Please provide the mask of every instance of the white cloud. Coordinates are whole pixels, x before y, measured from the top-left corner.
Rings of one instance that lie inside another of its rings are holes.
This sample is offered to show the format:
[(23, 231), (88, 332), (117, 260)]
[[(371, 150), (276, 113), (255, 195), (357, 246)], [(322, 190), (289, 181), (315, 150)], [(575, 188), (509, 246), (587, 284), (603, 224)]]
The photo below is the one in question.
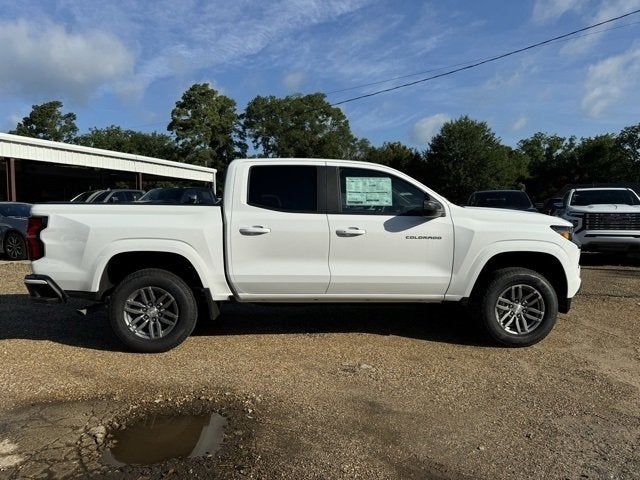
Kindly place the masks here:
[(555, 20), (557, 19), (569, 11), (580, 8), (580, 7), (586, 0), (536, 0), (533, 10), (533, 20), (538, 23), (543, 23)]
[(417, 121), (414, 125), (411, 134), (411, 140), (416, 144), (427, 145), (433, 136), (439, 132), (443, 124), (450, 120), (450, 117), (444, 113), (438, 113), (431, 116), (425, 117)]
[(515, 120), (511, 127), (511, 130), (515, 132), (520, 130), (526, 126), (528, 122), (528, 118), (524, 115), (521, 115), (520, 117)]
[[(454, 29), (437, 17), (431, 4), (425, 4), (424, 10), (411, 17), (398, 8), (389, 9), (389, 4), (384, 2), (373, 2), (374, 4), (351, 14), (335, 22), (331, 34), (318, 35), (317, 29), (304, 29), (268, 47), (262, 61), (287, 69), (304, 71), (308, 74), (305, 85), (312, 89), (330, 90), (329, 85), (336, 88), (370, 83), (423, 69), (425, 64), (431, 66), (433, 60), (429, 55)], [(365, 93), (381, 88), (381, 83), (371, 86), (340, 93), (331, 99), (338, 100), (359, 93)], [(386, 82), (382, 86), (389, 86), (394, 82)]]
[(133, 57), (120, 40), (114, 36), (100, 31), (93, 30), (86, 32), (70, 32), (61, 26), (50, 23), (31, 23), (25, 20), (0, 22), (0, 93), (15, 94), (32, 98), (56, 97), (69, 98), (79, 102), (84, 102), (101, 88), (110, 85), (133, 72)]
[(306, 78), (306, 76), (303, 72), (299, 71), (290, 72), (283, 77), (282, 82), (286, 89), (293, 92), (298, 92), (300, 88), (304, 82)]
[[(640, 7), (640, 0), (602, 0), (598, 8), (594, 9), (595, 15), (589, 16), (587, 20), (589, 24), (597, 23), (612, 18), (622, 15)], [(607, 33), (597, 32), (574, 39), (570, 41), (561, 49), (561, 53), (571, 55), (576, 55), (584, 53), (588, 51), (598, 43)], [(617, 24), (609, 24), (611, 25), (600, 27), (603, 29), (611, 28)]]
[(640, 46), (635, 46), (621, 54), (612, 56), (592, 65), (588, 69), (585, 85), (585, 93), (582, 100), (582, 107), (593, 117), (599, 117), (609, 108), (623, 101), (631, 106), (639, 101), (637, 92), (640, 87)]
[(191, 1), (157, 0), (153, 2), (130, 2), (125, 7), (112, 1), (90, 2), (83, 0), (64, 0), (63, 5), (64, 12), (70, 16), (75, 24), (97, 26), (113, 31), (136, 47), (140, 62), (130, 80), (120, 85), (122, 91), (130, 94), (144, 92), (147, 86), (158, 80), (173, 77), (188, 77), (203, 69), (234, 66), (252, 57), (251, 62), (258, 63), (267, 59), (259, 55), (267, 46), (280, 44), (292, 35), (358, 10), (373, 0), (275, 0), (271, 2), (257, 2), (250, 0), (237, 0), (231, 3), (225, 0)]
[[(640, 7), (640, 0), (536, 0), (533, 11), (533, 20), (537, 23), (546, 23), (558, 20), (561, 16), (570, 11), (580, 14), (585, 24), (593, 24), (628, 13)], [(600, 41), (607, 33), (594, 30), (585, 35), (579, 36), (565, 43), (560, 52), (567, 55), (578, 55), (588, 51)], [(605, 30), (615, 24), (600, 27)]]

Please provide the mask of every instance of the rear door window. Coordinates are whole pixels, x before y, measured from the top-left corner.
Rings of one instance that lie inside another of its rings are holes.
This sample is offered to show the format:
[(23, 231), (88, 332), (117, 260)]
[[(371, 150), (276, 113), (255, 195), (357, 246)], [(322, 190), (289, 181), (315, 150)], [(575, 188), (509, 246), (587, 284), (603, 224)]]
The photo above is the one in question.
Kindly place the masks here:
[(248, 204), (254, 206), (262, 208), (287, 212), (308, 213), (318, 213), (318, 191), (317, 187), (318, 171), (317, 166), (283, 165), (259, 165), (250, 167), (249, 180)]

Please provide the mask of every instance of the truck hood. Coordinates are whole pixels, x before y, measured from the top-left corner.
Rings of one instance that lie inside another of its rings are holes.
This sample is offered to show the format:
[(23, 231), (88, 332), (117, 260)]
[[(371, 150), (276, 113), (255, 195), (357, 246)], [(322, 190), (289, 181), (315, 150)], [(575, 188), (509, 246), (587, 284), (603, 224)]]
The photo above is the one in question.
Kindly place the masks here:
[(515, 223), (525, 223), (542, 225), (546, 226), (557, 225), (572, 226), (571, 223), (560, 218), (534, 212), (481, 207), (462, 207), (466, 212), (468, 217), (480, 220), (506, 224)]
[(579, 206), (569, 206), (566, 212), (581, 213), (640, 213), (640, 205), (612, 204), (595, 204), (597, 205)]

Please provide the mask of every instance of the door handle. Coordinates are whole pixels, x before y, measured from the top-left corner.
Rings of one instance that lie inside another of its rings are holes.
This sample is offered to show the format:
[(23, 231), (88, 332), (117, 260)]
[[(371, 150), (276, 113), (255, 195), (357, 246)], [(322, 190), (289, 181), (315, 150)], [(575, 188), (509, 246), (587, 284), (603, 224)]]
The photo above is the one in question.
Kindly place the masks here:
[(239, 229), (239, 231), (242, 235), (246, 235), (251, 236), (267, 234), (271, 232), (271, 229), (266, 227), (260, 226), (254, 226), (250, 227), (244, 227)]
[(350, 228), (336, 230), (336, 234), (341, 237), (351, 237), (358, 236), (366, 234), (366, 230), (361, 229), (357, 227), (348, 227)]

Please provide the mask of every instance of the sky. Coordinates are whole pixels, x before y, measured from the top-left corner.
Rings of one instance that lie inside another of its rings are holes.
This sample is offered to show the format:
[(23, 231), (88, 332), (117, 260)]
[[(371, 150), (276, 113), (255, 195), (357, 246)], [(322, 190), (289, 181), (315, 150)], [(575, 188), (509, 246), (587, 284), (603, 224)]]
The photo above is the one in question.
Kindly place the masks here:
[[(640, 8), (640, 0), (462, 0), (438, 1), (380, 0), (233, 0), (100, 0), (0, 0), (0, 132), (9, 130), (38, 103), (56, 99), (64, 102), (64, 111), (75, 111), (80, 132), (113, 124), (137, 130), (165, 132), (174, 103), (192, 83), (205, 82), (236, 100), (240, 111), (255, 95), (286, 95), (296, 93), (326, 92), (331, 103), (429, 75), (425, 74), (365, 87), (361, 85), (487, 58)], [(464, 115), (487, 122), (509, 146), (539, 131), (582, 137), (615, 131), (640, 121), (640, 14), (597, 29), (593, 34), (557, 43), (447, 77), (342, 105), (354, 133), (376, 145), (397, 140), (422, 150), (445, 121)]]

